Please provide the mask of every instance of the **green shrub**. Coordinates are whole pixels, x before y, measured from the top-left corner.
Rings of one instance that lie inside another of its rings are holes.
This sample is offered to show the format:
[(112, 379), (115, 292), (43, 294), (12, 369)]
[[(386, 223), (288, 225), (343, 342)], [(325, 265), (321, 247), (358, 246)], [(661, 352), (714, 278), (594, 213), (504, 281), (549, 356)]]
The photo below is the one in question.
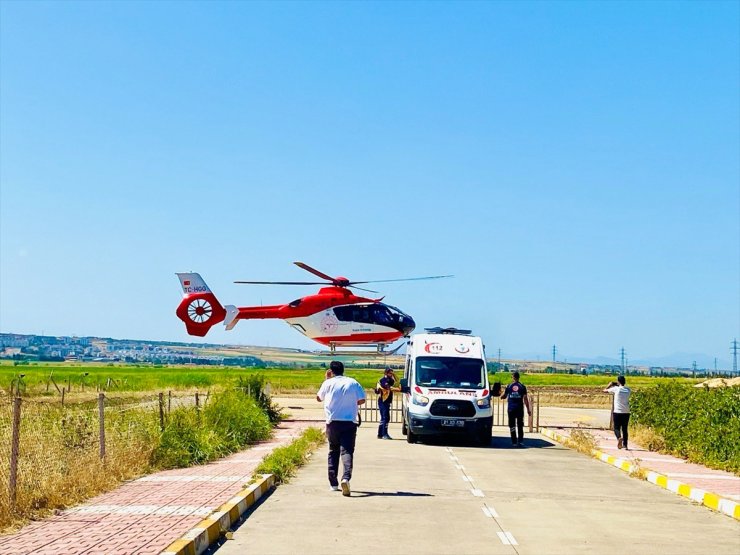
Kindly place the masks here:
[(270, 397), (265, 391), (265, 378), (262, 373), (249, 375), (246, 377), (238, 376), (238, 389), (249, 396), (254, 399), (257, 404), (265, 413), (269, 417), (270, 422), (275, 423), (279, 422), (283, 417), (279, 407), (274, 403)]
[(203, 416), (204, 425), (217, 431), (229, 450), (234, 451), (249, 444), (269, 438), (272, 427), (270, 420), (263, 410), (250, 398), (237, 391), (228, 391), (220, 394), (206, 406)]
[(633, 392), (631, 402), (632, 416), (635, 423), (653, 428), (664, 440), (667, 450), (692, 461), (740, 474), (740, 387), (698, 388), (672, 383), (667, 383)]
[(272, 427), (269, 418), (257, 405), (254, 400), (236, 391), (217, 394), (203, 410), (195, 407), (182, 407), (172, 410), (167, 418), (157, 446), (152, 455), (152, 463), (156, 466), (163, 468), (184, 467), (207, 462), (234, 452), (248, 445), (270, 437)]
[(179, 408), (174, 410), (169, 414), (165, 428), (160, 437), (159, 443), (152, 456), (154, 465), (163, 468), (171, 468), (184, 467), (194, 464), (201, 464), (229, 453), (217, 432), (217, 431), (200, 425), (199, 419), (194, 408)]

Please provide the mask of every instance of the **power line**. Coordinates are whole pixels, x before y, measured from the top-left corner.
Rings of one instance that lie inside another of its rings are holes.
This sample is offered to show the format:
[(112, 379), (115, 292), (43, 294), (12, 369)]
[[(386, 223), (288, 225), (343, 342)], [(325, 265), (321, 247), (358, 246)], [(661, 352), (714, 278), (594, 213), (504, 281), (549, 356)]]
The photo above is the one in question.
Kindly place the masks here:
[(624, 376), (626, 369), (626, 355), (624, 347), (623, 346), (620, 350), (621, 356), (621, 363), (622, 373)]
[(732, 374), (734, 375), (738, 375), (737, 361), (738, 345), (738, 341), (736, 338), (732, 341), (731, 346), (732, 344), (731, 348), (733, 355), (733, 369)]

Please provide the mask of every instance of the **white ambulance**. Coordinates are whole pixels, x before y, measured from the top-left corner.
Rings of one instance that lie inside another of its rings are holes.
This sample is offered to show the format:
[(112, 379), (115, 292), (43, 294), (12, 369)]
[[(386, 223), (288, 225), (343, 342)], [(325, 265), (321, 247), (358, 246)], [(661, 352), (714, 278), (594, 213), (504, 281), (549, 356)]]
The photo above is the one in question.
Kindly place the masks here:
[(407, 344), (405, 372), (401, 384), (403, 395), (402, 409), (403, 413), (402, 432), (410, 443), (415, 443), (420, 436), (443, 434), (466, 434), (481, 444), (488, 445), (491, 438), (492, 420), (491, 392), (486, 363), (484, 346), (481, 338), (471, 335), (471, 331), (452, 328), (427, 328), (426, 333), (413, 334)]

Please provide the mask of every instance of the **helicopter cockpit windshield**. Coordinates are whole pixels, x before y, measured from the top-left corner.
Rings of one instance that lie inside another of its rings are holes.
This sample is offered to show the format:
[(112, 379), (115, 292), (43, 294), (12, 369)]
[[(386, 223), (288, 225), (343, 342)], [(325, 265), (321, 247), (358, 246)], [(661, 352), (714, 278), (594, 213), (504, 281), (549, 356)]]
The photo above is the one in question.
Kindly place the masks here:
[(415, 329), (415, 323), (411, 317), (394, 307), (379, 302), (370, 304), (358, 304), (339, 306), (333, 308), (335, 314), (338, 320), (355, 322), (385, 326), (402, 332), (406, 335)]

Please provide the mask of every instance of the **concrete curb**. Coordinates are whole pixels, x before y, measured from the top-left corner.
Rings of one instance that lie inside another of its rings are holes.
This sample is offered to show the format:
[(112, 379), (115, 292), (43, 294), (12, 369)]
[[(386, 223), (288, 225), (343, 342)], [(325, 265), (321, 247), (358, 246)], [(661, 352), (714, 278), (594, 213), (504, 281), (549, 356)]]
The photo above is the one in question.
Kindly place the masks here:
[(274, 475), (270, 474), (261, 475), (257, 481), (238, 493), (227, 502), (222, 505), (196, 526), (180, 538), (172, 543), (163, 551), (161, 555), (200, 555), (224, 533), (230, 529), (231, 525), (239, 519), (243, 513), (274, 486)]
[[(591, 456), (631, 474), (643, 471), (647, 481), (672, 492), (688, 498), (709, 508), (722, 513), (740, 521), (740, 503), (689, 485), (656, 472), (641, 468), (637, 465), (632, 464), (629, 460), (612, 456), (597, 450), (592, 450)], [(540, 433), (568, 447), (569, 438), (546, 428), (541, 428)]]

